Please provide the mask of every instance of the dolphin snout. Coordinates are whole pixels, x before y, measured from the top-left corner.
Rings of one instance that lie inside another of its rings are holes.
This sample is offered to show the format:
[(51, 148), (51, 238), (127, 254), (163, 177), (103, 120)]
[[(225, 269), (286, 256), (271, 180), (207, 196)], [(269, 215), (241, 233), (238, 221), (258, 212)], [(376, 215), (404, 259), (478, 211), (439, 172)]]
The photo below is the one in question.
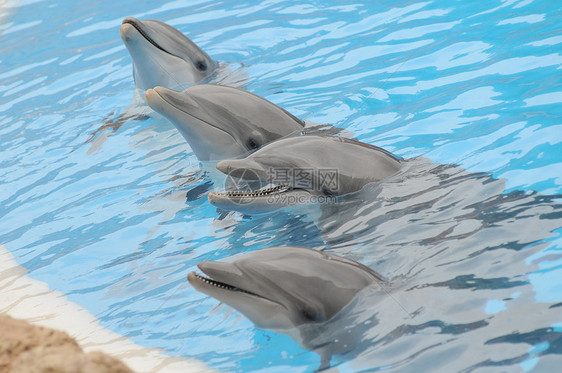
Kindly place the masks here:
[(266, 175), (265, 171), (261, 165), (252, 159), (246, 158), (236, 159), (224, 160), (217, 163), (216, 168), (223, 173), (229, 176), (249, 181), (265, 182)]
[(164, 101), (160, 94), (158, 92), (156, 88), (159, 88), (157, 87), (153, 89), (148, 89), (145, 93), (145, 98), (147, 102), (151, 108), (157, 111), (162, 111), (163, 109), (163, 105)]
[(228, 160), (225, 160), (221, 161), (216, 164), (216, 168), (223, 173), (228, 175), (230, 172), (232, 168), (231, 162)]
[(132, 31), (135, 30), (135, 25), (139, 25), (140, 21), (132, 17), (127, 17), (122, 21), (122, 25), (120, 27), (120, 35), (123, 41), (129, 41), (130, 38), (131, 40)]
[[(145, 92), (145, 97), (149, 106), (158, 111), (164, 110), (163, 114), (165, 115), (170, 111), (165, 109), (162, 103), (164, 103), (187, 114), (200, 118), (205, 115), (205, 110), (201, 108), (201, 106), (189, 93), (189, 88), (184, 91), (178, 91), (157, 85), (156, 87), (149, 89)], [(160, 105), (161, 109), (157, 106), (152, 105)]]
[(179, 109), (187, 109), (189, 101), (185, 100), (182, 102), (178, 102), (182, 97), (182, 93), (177, 91), (172, 90), (165, 87), (157, 86), (157, 87), (146, 89), (145, 96), (146, 100), (150, 107), (157, 111), (162, 112), (162, 110), (165, 115), (167, 105), (170, 105)]
[(137, 23), (141, 22), (137, 19), (133, 17), (127, 17), (123, 19), (122, 24), (131, 23)]
[(157, 97), (158, 96), (159, 96), (156, 90), (151, 88), (150, 87), (147, 91), (146, 89), (145, 96), (146, 100), (148, 101)]
[(130, 39), (131, 31), (134, 30), (134, 26), (128, 23), (125, 23), (120, 26), (120, 36), (123, 41), (127, 41)]

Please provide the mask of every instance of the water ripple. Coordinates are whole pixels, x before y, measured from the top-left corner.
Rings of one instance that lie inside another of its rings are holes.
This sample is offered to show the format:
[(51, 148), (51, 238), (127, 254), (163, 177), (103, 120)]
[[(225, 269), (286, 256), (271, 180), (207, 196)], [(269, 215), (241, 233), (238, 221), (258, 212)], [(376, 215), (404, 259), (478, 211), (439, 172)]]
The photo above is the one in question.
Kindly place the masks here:
[[(259, 330), (239, 314), (190, 288), (184, 278), (198, 261), (219, 259), (269, 246), (293, 244), (325, 249), (358, 260), (392, 279), (391, 294), (358, 297), (342, 317), (334, 321), (333, 340), (341, 329), (356, 337), (354, 348), (333, 360), (341, 371), (386, 370), (468, 371), (481, 368), (547, 371), (559, 364), (562, 343), (560, 338), (562, 189), (562, 119), (560, 8), (545, 0), (473, 2), (420, 1), (360, 2), (238, 1), (106, 2), (29, 1), (8, 5), (0, 35), (0, 240), (33, 275), (94, 313), (104, 325), (144, 345), (205, 360), (214, 368), (232, 371), (314, 371), (320, 359), (284, 335)], [(249, 77), (247, 89), (270, 100), (302, 118), (347, 128), (360, 140), (384, 147), (409, 160), (399, 176), (365, 191), (359, 200), (347, 199), (335, 210), (324, 209), (319, 221), (287, 211), (253, 218), (216, 210), (205, 197), (212, 184), (188, 146), (170, 123), (145, 117), (149, 109), (132, 105), (133, 80), (130, 60), (117, 32), (124, 16), (161, 19), (173, 25), (192, 38), (219, 62), (242, 66)]]

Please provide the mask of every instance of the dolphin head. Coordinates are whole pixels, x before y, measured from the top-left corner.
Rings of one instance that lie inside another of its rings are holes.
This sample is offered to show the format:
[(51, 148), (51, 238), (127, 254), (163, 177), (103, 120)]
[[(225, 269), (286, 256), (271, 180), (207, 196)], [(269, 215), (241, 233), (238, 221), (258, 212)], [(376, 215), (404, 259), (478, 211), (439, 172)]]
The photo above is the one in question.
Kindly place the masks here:
[(224, 192), (212, 191), (208, 196), (210, 202), (220, 208), (252, 214), (269, 212), (283, 207), (312, 202), (333, 201), (339, 196), (359, 191), (367, 184), (379, 181), (398, 172), (402, 163), (388, 152), (380, 148), (354, 140), (344, 138), (318, 135), (307, 135), (284, 138), (271, 143), (244, 158), (219, 161), (216, 168), (226, 174), (236, 188)]
[(120, 34), (133, 60), (133, 70), (137, 88), (144, 90), (158, 86), (164, 86), (172, 88), (196, 83), (212, 73), (216, 68), (215, 62), (192, 41), (176, 29), (162, 22), (154, 20), (145, 20), (141, 21), (131, 17), (127, 17), (123, 20), (120, 30)]
[(296, 131), (301, 131), (304, 123), (283, 109), (264, 99), (249, 92), (237, 88), (215, 85), (199, 84), (180, 92), (162, 87), (156, 87), (146, 92), (146, 100), (151, 108), (168, 118), (176, 127), (190, 145), (200, 161), (216, 160), (239, 156)]
[(188, 274), (188, 280), (194, 288), (227, 304), (238, 310), (258, 326), (265, 329), (288, 329), (308, 323), (319, 323), (329, 320), (351, 301), (358, 292), (369, 285), (383, 281), (380, 275), (359, 263), (335, 255), (301, 247), (273, 247), (246, 254), (230, 262), (221, 262), (205, 261), (198, 264), (199, 268), (207, 277), (192, 272)]

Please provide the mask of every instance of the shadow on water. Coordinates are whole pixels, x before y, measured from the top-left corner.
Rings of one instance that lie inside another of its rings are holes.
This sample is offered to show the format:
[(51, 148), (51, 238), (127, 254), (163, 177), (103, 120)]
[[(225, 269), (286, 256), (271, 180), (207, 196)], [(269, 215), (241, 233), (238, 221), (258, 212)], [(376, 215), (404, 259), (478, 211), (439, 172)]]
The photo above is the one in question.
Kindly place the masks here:
[[(326, 355), (337, 355), (331, 363), (357, 371), (367, 370), (416, 371), (472, 371), (478, 368), (519, 364), (524, 368), (534, 365), (536, 355), (559, 354), (562, 348), (561, 334), (551, 326), (561, 321), (560, 308), (555, 304), (538, 302), (529, 275), (538, 270), (540, 258), (531, 258), (549, 246), (548, 241), (561, 226), (562, 216), (561, 196), (546, 196), (535, 192), (505, 191), (504, 182), (486, 173), (470, 173), (458, 166), (432, 163), (428, 159), (416, 158), (406, 162), (399, 174), (364, 189), (360, 194), (343, 198), (337, 205), (324, 205), (316, 225), (324, 242), (319, 245), (309, 240), (311, 229), (310, 224), (293, 222), (293, 230), (287, 235), (286, 224), (271, 224), (284, 213), (276, 213), (273, 219), (263, 216), (241, 221), (230, 227), (232, 247), (242, 242), (241, 232), (250, 237), (265, 230), (278, 235), (267, 243), (313, 246), (366, 264), (389, 279), (389, 288), (365, 290), (336, 317), (324, 325), (301, 328), (288, 333), (304, 347)], [(549, 260), (560, 259), (561, 255), (553, 252)]]
[(87, 153), (90, 154), (97, 151), (109, 136), (113, 135), (121, 126), (129, 120), (132, 119), (140, 121), (144, 121), (148, 119), (148, 115), (144, 115), (139, 113), (129, 114), (125, 114), (125, 113), (115, 116), (116, 112), (114, 110), (103, 119), (102, 120), (103, 124), (96, 130), (89, 135), (85, 142), (86, 143), (93, 143)]

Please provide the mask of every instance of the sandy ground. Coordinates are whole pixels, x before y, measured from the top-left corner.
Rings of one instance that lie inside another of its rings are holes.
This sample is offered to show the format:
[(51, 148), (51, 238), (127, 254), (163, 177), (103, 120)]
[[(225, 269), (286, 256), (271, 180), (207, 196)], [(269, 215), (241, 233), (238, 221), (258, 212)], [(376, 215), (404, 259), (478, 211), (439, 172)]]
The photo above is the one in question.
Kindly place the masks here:
[(4, 246), (0, 244), (0, 313), (28, 321), (32, 324), (57, 329), (65, 332), (77, 341), (80, 346), (85, 352), (100, 351), (119, 359), (135, 372), (211, 372), (204, 363), (198, 360), (181, 357), (171, 357), (163, 354), (160, 350), (142, 347), (122, 336), (100, 326), (98, 320), (85, 309), (68, 300), (64, 294), (50, 289), (46, 283), (29, 278), (25, 269), (17, 264), (13, 256)]
[(0, 373), (41, 373), (45, 372), (54, 373), (134, 373), (117, 359), (101, 352), (94, 352), (86, 353), (82, 350), (74, 339), (64, 332), (31, 324), (24, 320), (16, 319), (4, 314), (0, 314), (0, 329), (2, 333), (0, 340)]

